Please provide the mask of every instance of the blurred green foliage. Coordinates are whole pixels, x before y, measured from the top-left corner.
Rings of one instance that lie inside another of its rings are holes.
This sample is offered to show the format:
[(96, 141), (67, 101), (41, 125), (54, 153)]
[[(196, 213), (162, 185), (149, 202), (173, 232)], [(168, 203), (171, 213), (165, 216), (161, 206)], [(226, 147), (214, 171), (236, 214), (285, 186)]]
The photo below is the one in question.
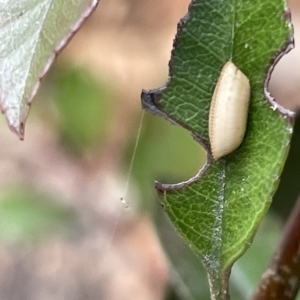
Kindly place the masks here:
[(81, 155), (87, 151), (97, 150), (106, 135), (106, 126), (111, 117), (111, 102), (111, 95), (108, 86), (99, 79), (94, 78), (86, 69), (78, 69), (70, 67), (64, 67), (66, 68), (56, 69), (55, 76), (53, 76), (54, 94), (54, 100), (59, 112), (59, 130), (62, 142), (75, 153)]
[(53, 234), (58, 233), (60, 234), (71, 228), (76, 220), (76, 215), (74, 210), (61, 204), (58, 200), (46, 194), (36, 192), (35, 190), (18, 186), (1, 192), (0, 200), (0, 242), (4, 243), (24, 241), (29, 239), (33, 240)]

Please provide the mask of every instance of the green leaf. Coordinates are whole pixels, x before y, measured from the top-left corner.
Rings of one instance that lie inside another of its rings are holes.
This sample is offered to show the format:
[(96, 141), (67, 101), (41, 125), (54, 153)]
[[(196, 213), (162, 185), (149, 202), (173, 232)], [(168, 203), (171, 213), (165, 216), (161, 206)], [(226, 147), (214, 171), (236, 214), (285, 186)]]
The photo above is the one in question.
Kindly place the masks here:
[[(191, 3), (188, 15), (181, 21), (175, 41), (170, 64), (170, 79), (166, 87), (142, 93), (143, 106), (151, 112), (162, 116), (186, 128), (208, 151), (208, 161), (205, 167), (193, 178), (188, 181), (172, 185), (156, 184), (157, 190), (162, 193), (164, 205), (169, 216), (183, 237), (200, 256), (207, 270), (213, 299), (228, 299), (228, 278), (232, 264), (250, 245), (258, 225), (268, 208), (277, 186), (279, 177), (287, 154), (292, 130), (292, 114), (277, 105), (266, 90), (271, 71), (279, 57), (293, 47), (293, 41), (290, 21), (286, 19), (285, 3), (281, 0), (262, 1), (258, 0), (218, 0), (208, 1), (196, 0)], [(222, 67), (230, 59), (249, 78), (251, 87), (251, 98), (246, 135), (241, 146), (229, 155), (217, 161), (213, 160), (209, 149), (208, 126), (209, 109), (212, 95)]]
[(34, 0), (14, 1), (0, 0), (0, 38), (1, 42), (0, 51), (0, 102), (3, 112), (5, 112), (9, 126), (22, 140), (24, 133), (24, 126), (29, 110), (30, 104), (39, 86), (41, 78), (43, 77), (50, 67), (58, 53), (67, 43), (83, 22), (89, 15), (97, 5), (98, 1), (94, 0), (63, 1), (59, 0)]

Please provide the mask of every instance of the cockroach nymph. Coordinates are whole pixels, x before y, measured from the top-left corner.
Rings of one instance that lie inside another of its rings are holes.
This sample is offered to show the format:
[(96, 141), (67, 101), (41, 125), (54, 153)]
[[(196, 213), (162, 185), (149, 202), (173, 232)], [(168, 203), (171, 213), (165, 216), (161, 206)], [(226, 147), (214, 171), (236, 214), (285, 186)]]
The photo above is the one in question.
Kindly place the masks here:
[(212, 155), (215, 160), (216, 160), (230, 153), (239, 147), (243, 140), (246, 129), (250, 96), (250, 84), (248, 78), (236, 67), (232, 61), (228, 61), (224, 66), (222, 70), (214, 91), (210, 108), (209, 119), (209, 136)]

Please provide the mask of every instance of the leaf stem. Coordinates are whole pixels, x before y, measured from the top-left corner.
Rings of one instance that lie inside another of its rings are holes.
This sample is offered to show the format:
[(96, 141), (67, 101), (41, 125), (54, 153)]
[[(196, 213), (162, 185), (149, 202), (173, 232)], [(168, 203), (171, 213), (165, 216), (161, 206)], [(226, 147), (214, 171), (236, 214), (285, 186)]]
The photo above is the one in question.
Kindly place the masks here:
[(214, 270), (215, 272), (208, 271), (208, 276), (210, 287), (211, 300), (228, 300), (230, 299), (229, 294), (229, 278), (231, 270), (231, 267), (228, 267), (227, 269), (223, 271), (219, 275), (218, 271)]

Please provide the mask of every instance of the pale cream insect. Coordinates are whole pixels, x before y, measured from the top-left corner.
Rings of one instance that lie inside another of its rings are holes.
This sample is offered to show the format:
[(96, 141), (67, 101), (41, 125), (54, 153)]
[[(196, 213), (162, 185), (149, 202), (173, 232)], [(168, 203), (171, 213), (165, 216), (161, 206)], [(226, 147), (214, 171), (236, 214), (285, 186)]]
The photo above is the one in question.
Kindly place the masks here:
[(214, 159), (216, 160), (230, 153), (239, 147), (242, 142), (246, 129), (249, 103), (250, 97), (250, 86), (248, 78), (229, 60), (224, 66), (222, 70), (214, 91), (209, 114), (209, 136), (212, 154)]

